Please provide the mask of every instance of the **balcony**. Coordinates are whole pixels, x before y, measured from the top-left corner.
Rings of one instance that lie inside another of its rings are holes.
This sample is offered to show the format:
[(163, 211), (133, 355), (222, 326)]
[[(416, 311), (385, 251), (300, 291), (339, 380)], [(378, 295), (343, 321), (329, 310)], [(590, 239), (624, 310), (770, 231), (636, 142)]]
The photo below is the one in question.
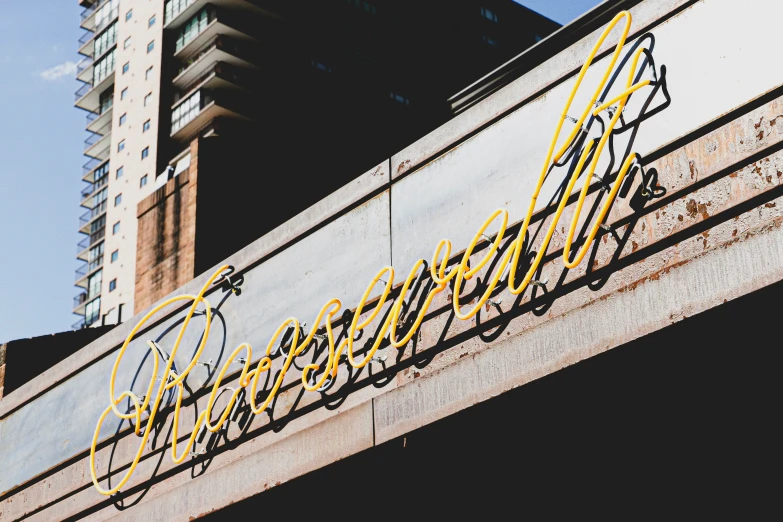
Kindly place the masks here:
[(191, 58), (192, 62), (174, 78), (173, 83), (176, 88), (184, 90), (193, 85), (210, 72), (217, 63), (225, 63), (235, 67), (239, 67), (249, 69), (259, 69), (256, 65), (239, 57), (236, 49), (225, 39), (218, 35), (209, 46), (196, 57)]
[(89, 112), (100, 113), (100, 95), (113, 84), (114, 78), (114, 69), (106, 77), (101, 80), (99, 84), (94, 86), (88, 83), (81, 87), (76, 94), (76, 101), (75, 106)]
[(88, 271), (88, 266), (89, 266), (87, 262), (84, 262), (76, 269), (75, 274), (75, 281), (77, 282), (86, 277), (89, 270)]
[(82, 12), (80, 25), (83, 29), (97, 33), (118, 17), (119, 13), (119, 0), (105, 0), (96, 5), (88, 7)]
[(105, 213), (107, 208), (106, 201), (104, 201), (93, 209), (89, 210), (80, 216), (79, 221), (79, 232), (85, 234), (89, 234), (92, 223), (94, 221)]
[(206, 26), (177, 50), (175, 52), (174, 56), (177, 60), (186, 61), (197, 56), (204, 49), (219, 35), (227, 36), (239, 41), (254, 41), (253, 37), (243, 31), (230, 26), (226, 22), (223, 17), (219, 13), (216, 18), (212, 19)]
[(75, 286), (87, 289), (88, 283), (88, 278), (103, 266), (104, 255), (101, 255), (88, 263), (86, 262), (77, 269), (75, 277)]
[(110, 156), (111, 138), (111, 134), (106, 134), (102, 136), (95, 134), (85, 140), (85, 148), (84, 155), (101, 160), (108, 160)]
[(93, 183), (109, 172), (109, 161), (100, 161), (94, 158), (90, 158), (88, 162), (83, 167), (83, 180), (90, 183)]
[(94, 46), (94, 38), (96, 33), (92, 31), (85, 31), (79, 40), (80, 47), (78, 53), (84, 56), (93, 56)]
[(85, 308), (87, 300), (87, 292), (82, 292), (78, 294), (73, 298), (73, 313), (79, 315), (83, 315)]
[[(82, 317), (76, 322), (72, 325), (71, 326), (72, 330), (78, 330), (82, 329), (86, 327), (86, 323), (85, 322), (84, 317)], [(81, 314), (76, 314), (79, 315)]]
[(219, 117), (224, 117), (235, 119), (248, 120), (248, 118), (229, 108), (222, 102), (212, 98), (211, 93), (198, 89), (172, 109), (172, 119), (171, 136), (174, 140), (181, 141), (187, 140), (201, 129), (207, 127), (210, 122)]
[(84, 83), (90, 83), (93, 78), (93, 67), (94, 61), (92, 56), (87, 56), (78, 62), (77, 67), (76, 79)]
[(275, 18), (281, 18), (273, 13), (259, 7), (247, 0), (167, 0), (165, 7), (165, 23), (164, 27), (167, 29), (177, 29), (182, 26), (208, 4), (247, 14), (259, 14)]
[(108, 176), (104, 176), (99, 178), (93, 183), (89, 183), (89, 185), (81, 191), (81, 207), (92, 208), (92, 196), (100, 189), (105, 186), (108, 182)]
[(97, 243), (105, 237), (105, 226), (88, 237), (85, 238), (77, 244), (77, 259), (80, 259), (87, 262), (90, 247)]
[[(88, 125), (86, 126), (86, 130), (92, 133), (103, 135), (109, 134), (111, 132), (111, 128), (113, 112), (112, 108), (110, 107), (101, 114), (90, 113), (88, 120)], [(89, 121), (90, 116), (93, 118)]]

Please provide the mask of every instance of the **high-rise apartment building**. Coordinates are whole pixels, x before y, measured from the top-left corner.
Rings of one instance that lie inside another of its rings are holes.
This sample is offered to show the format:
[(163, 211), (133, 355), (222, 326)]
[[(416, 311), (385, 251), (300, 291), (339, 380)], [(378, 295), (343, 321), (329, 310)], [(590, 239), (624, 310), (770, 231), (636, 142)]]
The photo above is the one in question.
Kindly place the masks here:
[[(559, 28), (557, 24), (509, 0), (471, 0), (466, 2), (397, 0), (305, 0), (298, 2), (233, 0), (81, 0), (83, 29), (76, 106), (87, 111), (87, 137), (81, 205), (87, 209), (81, 218), (76, 285), (80, 288), (73, 311), (82, 317), (74, 327), (116, 323), (133, 315), (139, 286), (156, 288), (142, 300), (145, 305), (257, 238), (447, 120), (452, 115), (447, 99), (465, 86)], [(183, 201), (184, 193), (164, 186), (171, 178), (187, 172), (194, 188), (197, 168), (200, 192)], [(186, 204), (199, 207), (188, 220), (176, 220)], [(137, 250), (139, 221), (147, 220), (147, 233)], [(162, 208), (168, 193), (176, 210)], [(152, 209), (159, 211), (158, 218), (142, 217)], [(173, 270), (183, 277), (167, 278)], [(164, 263), (173, 251), (175, 261)]]

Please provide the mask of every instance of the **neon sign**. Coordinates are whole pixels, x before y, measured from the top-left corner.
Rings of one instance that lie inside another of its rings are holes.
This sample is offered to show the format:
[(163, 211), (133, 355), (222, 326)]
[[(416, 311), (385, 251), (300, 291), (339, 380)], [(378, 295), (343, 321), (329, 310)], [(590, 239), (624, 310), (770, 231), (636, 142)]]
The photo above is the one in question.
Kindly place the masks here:
[[(323, 328), (329, 346), (325, 362), (305, 365), (301, 373), (302, 386), (309, 392), (321, 390), (335, 382), (343, 355), (353, 368), (360, 369), (369, 363), (385, 339), (396, 348), (403, 348), (417, 332), (434, 298), (451, 284), (453, 312), (459, 320), (470, 320), (487, 303), (503, 276), (508, 272), (507, 289), (512, 295), (519, 295), (532, 284), (560, 218), (579, 177), (583, 175), (584, 179), (565, 241), (562, 258), (565, 267), (571, 269), (582, 262), (630, 169), (638, 159), (638, 154), (628, 154), (607, 191), (607, 196), (581, 248), (572, 253), (577, 224), (600, 157), (631, 95), (644, 87), (656, 85), (656, 80), (639, 80), (646, 66), (652, 63), (650, 52), (639, 44), (632, 55), (627, 80), (621, 92), (606, 101), (607, 84), (625, 43), (631, 26), (631, 14), (624, 10), (611, 21), (597, 40), (580, 70), (558, 122), (521, 228), (496, 266), (482, 294), (471, 308), (465, 311), (459, 301), (463, 284), (474, 277), (497, 255), (508, 225), (508, 210), (501, 208), (492, 213), (479, 228), (463, 254), (460, 262), (447, 271), (453, 245), (444, 238), (436, 246), (428, 271), (434, 284), (407, 333), (398, 338), (398, 326), (401, 322), (403, 302), (426, 262), (421, 258), (413, 265), (369, 349), (360, 357), (355, 354), (354, 339), (379, 316), (394, 287), (395, 270), (387, 265), (375, 275), (356, 306), (346, 337), (336, 346), (333, 330), (334, 317), (343, 307), (339, 299), (332, 299), (323, 305), (307, 335), (296, 318), (287, 318), (274, 332), (262, 357), (253, 364), (253, 350), (248, 343), (241, 344), (229, 356), (216, 378), (205, 409), (201, 412), (185, 445), (178, 454), (178, 430), (185, 380), (198, 362), (209, 336), (213, 312), (204, 294), (229, 266), (223, 266), (211, 275), (198, 294), (174, 296), (150, 310), (132, 330), (119, 350), (110, 378), (110, 404), (100, 416), (93, 437), (90, 454), (90, 469), (93, 483), (99, 494), (110, 495), (116, 493), (129, 481), (141, 458), (165, 393), (176, 393), (172, 427), (171, 456), (175, 464), (182, 463), (190, 453), (201, 429), (215, 433), (225, 424), (241, 392), (248, 388), (250, 412), (257, 415), (267, 410), (277, 394), (294, 359), (304, 351)], [(131, 391), (115, 394), (117, 373), (128, 346), (143, 326), (162, 309), (180, 302), (191, 302), (169, 356), (162, 357), (159, 346), (148, 340), (153, 362), (153, 370), (145, 396), (139, 397)], [(133, 421), (135, 433), (141, 437), (141, 444), (125, 475), (113, 488), (105, 489), (100, 486), (95, 469), (95, 454), (102, 425), (111, 412), (119, 419)], [(543, 185), (553, 167), (563, 165), (571, 157), (575, 165), (538, 251), (524, 274), (518, 272), (528, 230)], [(579, 118), (569, 118), (568, 113), (588, 69), (612, 29), (623, 21), (622, 32), (609, 60), (602, 78)], [(199, 305), (203, 305), (204, 331), (193, 357), (182, 371), (174, 370), (174, 359), (184, 335)], [(265, 399), (258, 404), (258, 382), (271, 369), (282, 335), (292, 329), (292, 334), (282, 367)], [(229, 366), (238, 360), (242, 365), (241, 375), (226, 407), (213, 422), (213, 409)], [(490, 225), (498, 221), (500, 228), (486, 253), (473, 267), (470, 258)], [(605, 110), (610, 117), (599, 138), (587, 140), (585, 121), (592, 121)], [(574, 126), (558, 150), (557, 144), (566, 119), (574, 120)], [(382, 293), (369, 311), (365, 309), (378, 282), (383, 284)], [(125, 400), (133, 406), (129, 412), (123, 412), (118, 407)], [(158, 378), (161, 357), (165, 363), (162, 378)], [(647, 58), (638, 72), (639, 58), (644, 54)], [(147, 411), (149, 415), (142, 427), (142, 414)]]

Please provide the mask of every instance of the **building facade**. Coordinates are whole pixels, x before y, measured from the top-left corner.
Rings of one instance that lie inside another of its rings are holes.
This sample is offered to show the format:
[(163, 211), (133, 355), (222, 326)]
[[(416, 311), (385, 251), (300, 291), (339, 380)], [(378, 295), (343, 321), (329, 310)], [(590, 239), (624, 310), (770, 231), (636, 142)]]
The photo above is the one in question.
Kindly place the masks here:
[[(254, 2), (245, 0), (156, 0), (147, 2), (79, 0), (84, 7), (78, 79), (82, 84), (75, 105), (87, 112), (86, 162), (79, 233), (85, 234), (79, 245), (74, 312), (81, 317), (75, 327), (117, 323), (133, 315), (136, 306), (137, 283), (153, 266), (137, 266), (137, 246), (160, 251), (161, 246), (142, 244), (152, 238), (138, 238), (137, 206), (172, 177), (190, 168), (192, 141), (211, 138), (210, 149), (233, 162), (218, 163), (200, 174), (226, 185), (229, 168), (237, 172), (230, 176), (248, 188), (282, 191), (291, 174), (306, 178), (284, 212), (260, 209), (253, 216), (235, 215), (248, 223), (229, 238), (222, 231), (219, 243), (208, 240), (210, 223), (199, 223), (200, 249), (215, 262), (246, 245), (346, 183), (398, 149), (449, 119), (448, 96), (557, 29), (557, 24), (509, 0), (459, 2), (359, 1)], [(292, 173), (289, 159), (304, 147), (313, 148)], [(242, 196), (252, 191), (235, 189), (233, 208), (251, 203)], [(190, 256), (187, 279), (194, 277), (202, 265)], [(403, 25), (421, 37), (412, 43), (397, 29)], [(157, 277), (158, 295), (176, 289)], [(336, 162), (343, 164), (339, 170), (313, 174)], [(188, 240), (195, 244), (194, 227)]]
[[(768, 478), (778, 467), (776, 318), (783, 293), (783, 74), (775, 67), (777, 27), (783, 8), (777, 0), (694, 0), (611, 1), (549, 42), (560, 50), (485, 97), (485, 80), (461, 95), (476, 102), (443, 125), (163, 297), (0, 400), (0, 519), (5, 520), (221, 520), (235, 516), (439, 516), (584, 515), (676, 514), (760, 518), (778, 505), (775, 482)], [(172, 211), (190, 205), (192, 172), (188, 166), (136, 211), (142, 226), (161, 226), (162, 245), (175, 239), (167, 220), (189, 227), (188, 214)], [(208, 137), (191, 141), (198, 198)], [(221, 214), (205, 214), (230, 229)]]

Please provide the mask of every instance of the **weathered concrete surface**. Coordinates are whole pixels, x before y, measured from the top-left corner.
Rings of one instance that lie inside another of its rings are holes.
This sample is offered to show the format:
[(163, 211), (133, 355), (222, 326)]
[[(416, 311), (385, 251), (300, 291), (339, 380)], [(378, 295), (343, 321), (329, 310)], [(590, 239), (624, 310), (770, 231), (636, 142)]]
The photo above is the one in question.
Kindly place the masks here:
[[(447, 150), (462, 139), (516, 107), (522, 102), (543, 93), (554, 83), (577, 74), (586, 57), (603, 30), (600, 28), (533, 69), (507, 86), (491, 95), (455, 118), (404, 149), (392, 157), (391, 166), (392, 178), (395, 179)], [(634, 38), (656, 24), (670, 13), (684, 5), (688, 4), (690, 0), (658, 0), (642, 2), (630, 9), (634, 21), (629, 38)], [(607, 41), (600, 52), (607, 51), (614, 45), (614, 41)]]
[(343, 413), (332, 417), (326, 421), (251, 454), (235, 460), (206, 477), (189, 480), (182, 486), (168, 490), (165, 494), (159, 494), (152, 500), (120, 513), (108, 510), (91, 519), (103, 520), (114, 514), (113, 520), (155, 520), (188, 521), (216, 510), (216, 506), (224, 506), (253, 495), (292, 479), (305, 473), (359, 452), (372, 446), (373, 442), (371, 405), (367, 403)]
[[(388, 185), (390, 177), (389, 172), (389, 162), (385, 161), (353, 181), (233, 255), (225, 261), (240, 270), (265, 258), (321, 226), (341, 213), (353, 207), (359, 202)], [(145, 310), (129, 321), (116, 327), (112, 332), (91, 344), (73, 356), (47, 371), (36, 379), (24, 385), (0, 402), (0, 419), (55, 385), (61, 382), (121, 345), (137, 321), (147, 311)], [(211, 271), (199, 276), (171, 295), (198, 292)]]
[[(499, 338), (480, 330), (479, 323), (498, 318), (498, 311), (488, 306), (475, 321), (449, 321), (446, 292), (438, 297), (416, 340), (397, 355), (388, 347), (382, 353), (401, 369), (391, 372), (385, 386), (367, 386), (371, 371), (381, 371), (375, 363), (357, 379), (357, 389), (336, 412), (318, 406), (318, 394), (299, 395), (298, 372), (290, 372), (273, 414), (276, 420), (291, 418), (283, 430), (276, 434), (265, 415), (252, 420), (253, 437), (225, 451), (216, 451), (204, 475), (191, 479), (191, 467), (174, 468), (160, 444), (142, 463), (130, 486), (141, 486), (163, 457), (157, 474), (170, 473), (164, 481), (153, 481), (139, 505), (118, 515), (155, 519), (171, 505), (189, 508), (176, 516), (194, 516), (255, 493), (274, 484), (368, 447), (366, 427), (374, 428), (377, 443), (398, 434), (719, 303), (781, 279), (781, 197), (778, 172), (783, 171), (777, 115), (782, 113), (778, 99), (654, 162), (669, 193), (629, 231), (627, 203), (619, 201), (609, 218), (628, 239), (621, 249), (608, 234), (600, 238), (592, 270), (616, 264), (603, 286), (585, 287), (587, 265), (564, 275), (560, 259), (548, 260), (543, 268), (554, 289), (565, 288), (543, 313), (519, 315), (501, 328)], [(204, 358), (216, 358), (245, 340), (263, 350), (271, 331), (290, 314), (309, 322), (326, 299), (338, 295), (349, 309), (377, 270), (391, 261), (389, 205), (393, 234), (400, 223), (440, 230), (421, 255), (428, 259), (438, 238), (451, 237), (457, 249), (464, 247), (488, 213), (507, 201), (513, 209), (524, 208), (525, 199), (514, 191), (510, 157), (518, 157), (511, 134), (498, 131), (513, 114), (453, 151), (457, 170), (466, 162), (481, 167), (472, 154), (480, 155), (509, 186), (482, 174), (472, 177), (463, 170), (449, 178), (426, 167), (400, 180), (392, 191), (418, 177), (418, 190), (409, 190), (410, 201), (386, 191), (367, 199), (388, 185), (388, 169), (365, 189), (349, 190), (342, 200), (351, 211), (303, 239), (312, 226), (292, 231), (290, 239), (259, 239), (257, 253), (242, 252), (233, 258), (237, 266), (250, 266), (272, 253), (276, 253), (245, 273), (244, 294), (228, 298), (220, 309), (227, 328), (217, 321)], [(113, 356), (91, 364), (94, 359), (116, 348), (138, 317), (68, 360), (61, 371), (48, 373), (16, 402), (0, 402), (0, 448), (9, 440), (27, 450), (41, 441), (49, 446), (30, 469), (0, 479), (3, 491), (73, 456), (73, 460), (0, 502), (0, 518), (16, 518), (35, 512), (34, 519), (48, 520), (81, 514), (104, 500), (91, 488), (85, 452), (95, 419), (108, 401), (105, 384)], [(663, 145), (705, 116), (662, 119), (664, 112), (644, 124), (639, 140), (649, 132)], [(105, 472), (113, 448), (112, 470), (129, 461), (139, 442), (133, 435), (121, 434), (98, 453), (98, 469)], [(135, 341), (124, 364), (119, 389), (129, 388), (136, 368), (146, 375), (141, 344)], [(407, 273), (404, 250), (397, 256), (400, 243), (430, 241), (412, 233), (393, 237), (398, 280)], [(512, 297), (501, 293), (502, 309), (513, 317), (541, 292), (528, 292), (511, 311)], [(764, 87), (768, 75), (729, 88), (728, 98)], [(661, 26), (660, 43), (665, 28), (704, 5), (726, 8), (725, 0), (704, 0)], [(505, 145), (496, 149), (463, 147), (485, 134)], [(27, 459), (0, 454), (0, 470), (29, 466)], [(154, 338), (179, 319), (177, 313), (144, 332), (144, 338)], [(203, 393), (182, 420), (182, 434), (192, 425), (193, 412), (204, 408)], [(355, 429), (359, 442), (341, 441), (333, 447), (324, 442)], [(450, 178), (458, 187), (447, 200), (438, 189)], [(417, 207), (441, 207), (428, 221), (415, 213)], [(210, 379), (206, 368), (193, 373), (194, 388)], [(199, 277), (177, 293), (195, 293), (205, 277)], [(327, 209), (302, 220), (328, 220), (335, 214)], [(530, 117), (553, 121), (543, 104)], [(549, 252), (556, 253), (563, 242), (562, 231), (554, 236)], [(187, 333), (185, 346), (193, 346), (200, 332), (194, 327)], [(29, 403), (24, 402), (79, 370), (77, 374)], [(94, 513), (96, 519), (118, 514), (113, 506)], [(295, 469), (289, 474), (258, 474), (290, 465)], [(74, 428), (71, 418), (85, 420), (86, 434)], [(769, 7), (761, 0), (747, 4), (749, 10)], [(446, 214), (454, 204), (462, 203), (462, 213)], [(240, 435), (238, 426), (230, 426), (229, 441)], [(208, 298), (215, 304), (225, 295), (214, 291)], [(703, 24), (698, 16), (681, 30)], [(723, 24), (722, 18), (705, 16), (710, 23)], [(235, 472), (249, 483), (231, 482)], [(573, 209), (567, 208), (562, 221), (567, 223)], [(97, 395), (83, 393), (99, 384)], [(665, 36), (683, 41), (682, 34)]]
[[(545, 321), (517, 336), (505, 337), (494, 345), (478, 350), (459, 349), (456, 358), (437, 364), (439, 371), (425, 374), (408, 386), (400, 386), (374, 400), (376, 443), (381, 443), (584, 359), (669, 325), (684, 318), (783, 279), (783, 233), (779, 218), (765, 228), (750, 231), (738, 242), (730, 241), (684, 264), (680, 264), (653, 278), (644, 279), (632, 288), (616, 291), (604, 299), (594, 300), (588, 305)], [(656, 256), (660, 258), (677, 257), (673, 247)], [(772, 205), (783, 205), (783, 198), (777, 198)]]
[[(484, 357), (487, 347), (516, 346), (543, 327), (601, 305), (607, 300), (621, 299), (633, 289), (676, 269), (709, 251), (755, 233), (782, 218), (776, 202), (770, 201), (757, 210), (724, 221), (703, 233), (692, 235), (675, 246), (653, 254), (622, 270), (614, 272), (602, 288), (595, 290), (583, 287), (557, 299), (543, 316), (525, 314), (511, 321), (497, 341), (476, 338), (476, 321), (448, 323), (448, 303), (444, 295), (439, 296), (433, 308), (442, 310), (423, 324), (415, 349), (419, 354), (437, 348), (441, 342), (475, 330), (472, 335), (453, 349), (437, 354), (427, 366), (406, 368), (383, 388), (368, 387), (351, 394), (344, 408), (376, 399), (376, 408), (397, 387), (411, 391), (408, 385), (419, 386), (419, 380), (441, 374), (446, 381), (437, 386), (458, 386), (461, 390), (472, 382), (477, 388), (460, 396), (452, 391), (437, 394), (445, 401), (409, 418), (387, 421), (398, 426), (389, 428), (393, 437), (404, 431), (483, 398), (480, 385), (493, 380), (486, 376), (474, 383), (470, 373), (461, 385), (451, 384), (451, 365), (463, 365), (462, 359)], [(669, 193), (657, 210), (642, 217), (646, 225), (637, 224), (620, 254), (620, 259), (697, 225), (714, 215), (731, 209), (753, 197), (760, 196), (778, 187), (780, 178), (777, 174), (783, 167), (783, 152), (775, 152), (733, 172), (726, 171), (726, 167), (751, 160), (753, 155), (772, 149), (781, 143), (776, 116), (783, 106), (783, 100), (775, 99), (656, 161), (654, 166), (667, 175)], [(85, 458), (26, 489), (24, 496), (4, 505), (5, 514), (21, 516), (48, 499), (64, 496), (75, 488), (82, 489), (54, 507), (63, 517), (78, 514), (95, 503), (95, 495), (90, 486), (88, 464)], [(268, 433), (249, 440), (227, 454), (216, 455), (207, 474), (225, 465), (226, 459), (235, 459), (254, 451), (257, 447), (293, 434), (327, 418), (331, 413), (321, 408), (293, 420), (280, 434)], [(502, 391), (539, 376), (539, 371), (547, 372), (588, 356), (566, 350), (540, 368), (534, 364), (521, 366), (518, 372), (495, 384)], [(143, 461), (128, 488), (142, 484), (153, 475), (166, 473), (173, 468), (167, 456), (161, 459), (168, 448), (158, 446), (158, 450)], [(101, 449), (98, 454), (99, 472), (103, 473), (109, 453), (114, 452), (112, 469), (130, 461), (138, 445), (138, 439), (131, 435), (120, 438), (118, 446)], [(297, 386), (281, 394), (274, 411), (275, 419), (283, 419), (316, 401), (316, 394), (300, 395)], [(152, 488), (146, 498), (152, 498), (164, 488), (174, 487), (189, 481), (186, 465), (182, 471)], [(608, 234), (598, 249), (595, 268), (603, 267), (616, 252), (613, 239)], [(180, 429), (186, 434), (191, 428), (195, 412), (204, 409), (206, 397), (202, 396), (194, 413), (185, 414)], [(627, 218), (627, 205), (621, 201), (613, 211), (611, 221)], [(556, 258), (545, 269), (553, 282), (562, 268)], [(584, 269), (567, 273), (566, 284), (584, 278)], [(497, 311), (489, 306), (479, 317), (482, 322), (497, 317)], [(261, 429), (269, 423), (265, 416), (252, 419), (252, 429)], [(702, 211), (687, 212), (688, 207), (699, 208), (693, 201), (709, 202)], [(293, 371), (285, 381), (294, 385), (300, 374)], [(561, 247), (562, 236), (556, 236), (552, 245), (553, 251)], [(412, 352), (400, 351), (401, 361), (411, 360)], [(514, 300), (504, 292), (498, 297), (509, 304)], [(43, 520), (50, 515), (50, 509), (35, 514)], [(240, 432), (233, 425), (229, 431), (232, 439)], [(669, 315), (671, 320), (683, 317), (681, 313)], [(626, 337), (617, 334), (616, 344)], [(696, 189), (694, 184), (710, 182)], [(763, 134), (758, 131), (764, 125), (767, 130)], [(497, 391), (493, 383), (488, 393)], [(527, 294), (520, 305), (529, 301)], [(628, 340), (636, 335), (626, 333)]]
[[(246, 274), (241, 297), (226, 300), (221, 309), (224, 321), (217, 321), (202, 358), (223, 362), (233, 348), (247, 341), (259, 352), (266, 347), (268, 336), (291, 314), (311, 321), (324, 303), (335, 296), (347, 303), (356, 302), (379, 267), (390, 263), (388, 192), (384, 192), (273, 257)], [(114, 361), (114, 357), (105, 357), (41, 396), (28, 407), (18, 409), (0, 421), (0, 436), (4, 443), (0, 459), (0, 492), (5, 492), (88, 448), (92, 439), (94, 424), (109, 403), (108, 380)], [(181, 313), (171, 320), (157, 325), (130, 345), (118, 375), (117, 390), (132, 390), (140, 396), (146, 389), (152, 367), (152, 359), (146, 358), (145, 339), (158, 337), (181, 317)], [(202, 327), (188, 328), (182, 347), (196, 347)], [(208, 368), (197, 368), (194, 384), (207, 382)], [(183, 349), (177, 358), (180, 367), (186, 366), (191, 352)], [(117, 425), (107, 423), (102, 431), (103, 438), (112, 435)], [(175, 333), (161, 340), (164, 349), (172, 344)], [(213, 304), (223, 295), (217, 292)]]
[[(574, 83), (572, 79), (557, 86), (394, 184), (392, 188), (393, 209), (392, 216), (393, 262), (400, 268), (410, 267), (419, 258), (430, 260), (435, 246), (441, 238), (449, 238), (458, 249), (467, 245), (480, 224), (498, 207), (508, 207), (512, 223), (521, 220), (528, 207), (531, 194), (537, 183), (555, 126)], [(657, 66), (666, 65), (671, 106), (642, 124), (632, 150), (644, 156), (782, 84), (783, 73), (775, 68), (757, 68), (758, 63), (773, 63), (776, 48), (759, 35), (775, 33), (776, 16), (783, 16), (783, 4), (773, 0), (754, 0), (737, 10), (734, 0), (705, 0), (696, 4), (656, 27), (654, 53)], [(574, 114), (581, 111), (603, 71), (600, 60), (589, 72), (572, 106)], [(546, 183), (538, 200), (538, 208), (545, 206), (560, 181), (555, 175)], [(720, 95), (706, 95), (707, 85), (719, 91)]]

